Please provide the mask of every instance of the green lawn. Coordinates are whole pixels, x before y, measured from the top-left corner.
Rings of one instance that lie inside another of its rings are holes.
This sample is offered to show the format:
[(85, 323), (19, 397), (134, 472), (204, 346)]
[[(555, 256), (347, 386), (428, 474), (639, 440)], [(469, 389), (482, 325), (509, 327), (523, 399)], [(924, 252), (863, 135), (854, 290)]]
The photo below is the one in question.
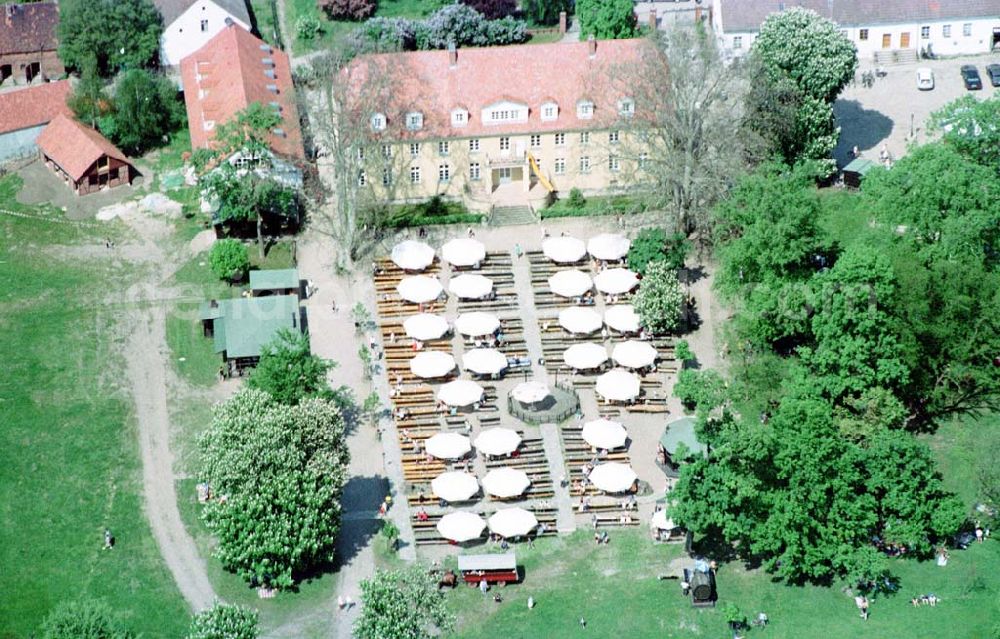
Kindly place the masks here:
[[(0, 281), (5, 282), (0, 300), (0, 359), (4, 365), (0, 385), (0, 559), (5, 587), (0, 613), (0, 636), (28, 636), (60, 600), (82, 597), (101, 597), (126, 616), (131, 627), (145, 636), (181, 636), (187, 624), (187, 610), (159, 554), (143, 513), (139, 462), (134, 420), (119, 355), (121, 336), (115, 329), (115, 308), (103, 305), (108, 293), (125, 287), (129, 275), (79, 258), (60, 260), (55, 247), (88, 241), (99, 244), (114, 228), (88, 230), (72, 225), (0, 215)], [(19, 179), (9, 176), (0, 179), (0, 209), (28, 210), (13, 201)], [(114, 551), (102, 551), (104, 526), (110, 527), (119, 541)]]

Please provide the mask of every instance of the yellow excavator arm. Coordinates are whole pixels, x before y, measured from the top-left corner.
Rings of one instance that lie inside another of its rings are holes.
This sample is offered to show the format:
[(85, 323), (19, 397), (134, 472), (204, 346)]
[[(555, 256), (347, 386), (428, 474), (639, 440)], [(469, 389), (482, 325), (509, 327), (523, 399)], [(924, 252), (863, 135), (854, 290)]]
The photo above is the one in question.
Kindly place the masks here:
[(537, 162), (533, 155), (528, 151), (527, 157), (532, 171), (543, 186), (550, 192), (555, 191), (554, 187), (548, 179), (543, 175)]

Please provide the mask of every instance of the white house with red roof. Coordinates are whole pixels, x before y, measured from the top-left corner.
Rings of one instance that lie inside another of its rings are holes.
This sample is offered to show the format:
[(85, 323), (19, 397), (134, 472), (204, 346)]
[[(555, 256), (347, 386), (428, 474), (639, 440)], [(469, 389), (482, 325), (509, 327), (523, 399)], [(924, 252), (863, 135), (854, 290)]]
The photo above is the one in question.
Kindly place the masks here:
[(226, 27), (229, 22), (237, 24), (247, 30), (251, 29), (251, 20), (246, 0), (153, 0), (163, 19), (164, 30), (161, 39), (160, 62), (164, 67), (175, 68), (183, 58), (197, 51)]
[(305, 155), (288, 54), (270, 46), (237, 24), (230, 24), (197, 51), (183, 59), (180, 64), (192, 149), (212, 148), (217, 127), (230, 120), (254, 102), (274, 110), (281, 118), (281, 124), (273, 129), (268, 138), (269, 152), (266, 157), (250, 157), (241, 151), (227, 159), (238, 168), (265, 172), (291, 186), (300, 187), (302, 182), (301, 164)]
[(370, 135), (368, 150), (359, 149), (358, 182), (387, 194), (390, 200), (420, 200), (436, 194), (462, 199), (473, 208), (540, 202), (553, 190), (564, 194), (574, 187), (593, 194), (627, 187), (642, 157), (630, 145), (627, 123), (637, 110), (629, 82), (622, 81), (646, 56), (657, 54), (646, 39), (617, 40), (391, 53), (362, 56), (354, 60), (337, 81), (351, 87), (352, 103), (345, 108), (360, 116)]

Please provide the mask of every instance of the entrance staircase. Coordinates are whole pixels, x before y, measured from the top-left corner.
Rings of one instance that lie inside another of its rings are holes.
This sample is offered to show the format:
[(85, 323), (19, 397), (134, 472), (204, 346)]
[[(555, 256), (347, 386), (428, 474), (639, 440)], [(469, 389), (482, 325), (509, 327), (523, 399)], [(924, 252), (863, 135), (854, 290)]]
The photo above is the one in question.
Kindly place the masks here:
[(531, 207), (527, 205), (507, 205), (493, 207), (491, 222), (492, 226), (508, 226), (533, 224), (538, 220)]
[(875, 52), (874, 57), (875, 64), (882, 66), (900, 64), (908, 64), (917, 62), (919, 58), (917, 49), (910, 48), (908, 49), (882, 50)]

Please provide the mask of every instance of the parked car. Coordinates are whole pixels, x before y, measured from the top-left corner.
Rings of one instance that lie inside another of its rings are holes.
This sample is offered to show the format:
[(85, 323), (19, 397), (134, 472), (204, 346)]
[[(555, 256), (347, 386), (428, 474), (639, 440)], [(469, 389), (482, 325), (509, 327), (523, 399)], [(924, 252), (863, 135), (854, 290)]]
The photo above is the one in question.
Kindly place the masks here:
[(986, 66), (987, 75), (989, 76), (992, 86), (996, 87), (1000, 86), (1000, 64), (995, 63)]
[(977, 68), (973, 65), (963, 65), (960, 70), (966, 90), (982, 90), (982, 82)]
[(934, 89), (935, 85), (933, 71), (929, 68), (918, 68), (916, 72), (917, 80), (917, 88), (920, 90), (925, 91)]

